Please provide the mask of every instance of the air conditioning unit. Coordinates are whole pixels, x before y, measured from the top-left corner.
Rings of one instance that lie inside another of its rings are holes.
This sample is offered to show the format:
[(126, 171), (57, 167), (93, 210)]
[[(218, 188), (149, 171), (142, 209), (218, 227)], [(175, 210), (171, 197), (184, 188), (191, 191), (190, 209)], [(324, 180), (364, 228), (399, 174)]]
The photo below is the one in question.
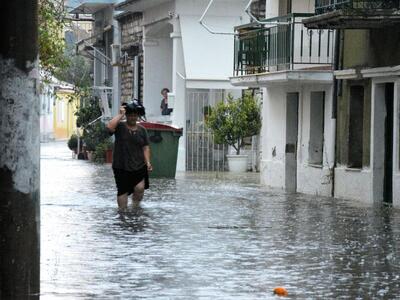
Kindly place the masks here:
[(121, 64), (121, 45), (119, 44), (112, 44), (111, 47), (111, 65), (114, 66), (120, 66)]

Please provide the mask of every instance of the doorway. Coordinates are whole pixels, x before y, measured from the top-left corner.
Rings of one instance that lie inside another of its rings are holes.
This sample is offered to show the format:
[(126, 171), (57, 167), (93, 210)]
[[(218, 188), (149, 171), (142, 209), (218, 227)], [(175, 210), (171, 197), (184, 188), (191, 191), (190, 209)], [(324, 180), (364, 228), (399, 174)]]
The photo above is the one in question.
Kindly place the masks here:
[(394, 82), (375, 84), (375, 89), (373, 105), (373, 121), (372, 125), (373, 149), (373, 198), (375, 202), (393, 203), (393, 159), (394, 133), (393, 129), (394, 123)]
[(394, 107), (394, 83), (385, 83), (385, 106), (386, 110), (385, 123), (385, 132), (384, 137), (385, 139), (384, 144), (385, 148), (384, 161), (384, 185), (383, 196), (384, 202), (392, 203), (393, 197), (393, 137), (394, 115), (393, 111)]
[(296, 192), (297, 186), (297, 152), (298, 130), (298, 115), (299, 97), (299, 93), (287, 93), (286, 102), (286, 134), (285, 157), (285, 187), (286, 191), (291, 192)]

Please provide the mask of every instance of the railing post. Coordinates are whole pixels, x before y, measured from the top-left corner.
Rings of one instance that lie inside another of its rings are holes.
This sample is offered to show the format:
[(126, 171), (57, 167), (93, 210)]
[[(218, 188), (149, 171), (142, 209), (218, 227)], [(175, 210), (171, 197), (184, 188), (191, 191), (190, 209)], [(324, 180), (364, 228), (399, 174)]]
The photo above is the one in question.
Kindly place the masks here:
[(290, 64), (289, 68), (292, 69), (294, 68), (294, 52), (295, 34), (295, 28), (296, 18), (294, 14), (291, 19), (292, 21), (291, 27), (290, 52)]

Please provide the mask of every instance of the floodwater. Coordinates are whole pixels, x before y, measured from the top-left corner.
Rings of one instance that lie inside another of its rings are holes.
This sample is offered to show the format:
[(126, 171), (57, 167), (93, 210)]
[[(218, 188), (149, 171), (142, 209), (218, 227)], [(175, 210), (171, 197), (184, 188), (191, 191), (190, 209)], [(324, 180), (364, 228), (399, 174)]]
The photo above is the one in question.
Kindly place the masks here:
[(285, 194), (280, 191), (267, 190), (258, 184), (257, 174), (250, 173), (245, 176), (232, 176), (221, 174), (178, 174), (176, 180), (152, 180), (141, 207), (122, 215), (116, 209), (115, 188), (110, 165), (97, 165), (84, 161), (73, 160), (65, 142), (42, 144), (41, 180), (41, 299), (274, 299), (273, 288), (282, 285), (289, 291), (289, 299), (400, 299), (400, 211), (389, 208), (371, 208), (335, 199)]

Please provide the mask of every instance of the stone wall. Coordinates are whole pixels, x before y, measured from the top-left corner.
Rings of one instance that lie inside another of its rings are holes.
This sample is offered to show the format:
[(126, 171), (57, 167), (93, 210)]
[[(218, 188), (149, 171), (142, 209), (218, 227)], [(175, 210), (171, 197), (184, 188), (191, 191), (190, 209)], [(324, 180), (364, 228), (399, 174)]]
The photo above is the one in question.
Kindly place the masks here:
[[(134, 92), (134, 81), (139, 80), (139, 99), (142, 100), (143, 92), (143, 57), (142, 38), (143, 40), (142, 14), (138, 13), (127, 13), (117, 18), (120, 23), (121, 33), (121, 47), (122, 55), (127, 56), (121, 69), (121, 103), (132, 99)], [(134, 72), (135, 68), (134, 61), (134, 56), (138, 56), (139, 60), (139, 77), (138, 79), (134, 78)]]

